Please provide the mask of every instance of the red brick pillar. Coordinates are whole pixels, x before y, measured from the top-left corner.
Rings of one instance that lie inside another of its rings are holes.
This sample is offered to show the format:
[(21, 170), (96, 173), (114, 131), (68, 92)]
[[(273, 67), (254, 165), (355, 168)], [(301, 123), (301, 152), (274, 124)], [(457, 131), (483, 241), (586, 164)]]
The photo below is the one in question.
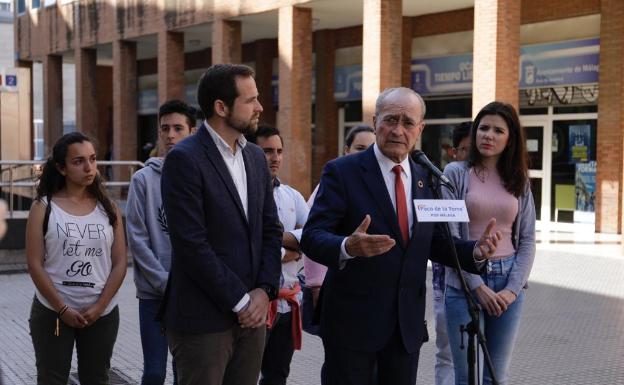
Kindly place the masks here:
[(473, 98), (472, 107), (474, 117), (485, 104), (495, 100), (503, 101), (511, 104), (517, 108), (519, 99), (518, 95), (519, 69), (521, 1), (495, 0), (475, 0), (474, 15), (473, 81)]
[(62, 72), (62, 57), (55, 55), (46, 55), (43, 59), (43, 89), (44, 109), (43, 113), (44, 125), (44, 135), (45, 157), (51, 155), (51, 151), (54, 144), (63, 134), (63, 98), (62, 87), (63, 83)]
[(284, 142), (286, 160), (281, 174), (285, 181), (307, 197), (310, 193), (311, 182), (311, 99), (312, 57), (312, 9), (288, 6), (279, 9), (278, 49), (279, 53), (279, 96), (278, 127), (281, 131)]
[(363, 56), (362, 61), (363, 65), (362, 94), (362, 119), (364, 123), (372, 125), (372, 119), (375, 108), (375, 102), (380, 92), (387, 88), (400, 86), (402, 82), (402, 66), (401, 62), (402, 54), (402, 0), (364, 0), (363, 25)]
[(216, 64), (221, 63), (241, 63), (242, 56), (241, 35), (241, 22), (239, 21), (218, 19), (213, 22), (212, 31), (212, 63)]
[(412, 50), (413, 32), (413, 28), (412, 17), (403, 17), (402, 34), (402, 42), (401, 71), (401, 85), (408, 88), (411, 88), (411, 72)]
[[(113, 44), (113, 138), (112, 148), (114, 160), (136, 160), (137, 156), (137, 59), (137, 50), (135, 42), (116, 40)], [(125, 172), (115, 175), (123, 178), (129, 175)]]
[(622, 233), (622, 207), (623, 193), (624, 107), (624, 25), (624, 2), (617, 0), (601, 0), (600, 55), (600, 65), (598, 111), (597, 144), (596, 206), (596, 217), (595, 228), (597, 232)]
[(277, 39), (261, 39), (255, 41), (254, 46), (256, 81), (257, 88), (259, 93), (259, 98), (264, 110), (260, 119), (264, 123), (272, 125), (276, 125), (276, 107), (273, 98), (272, 88), (273, 66), (273, 60), (277, 55)]
[(97, 63), (97, 51), (93, 49), (75, 48), (75, 55), (76, 87), (76, 129), (94, 138), (98, 138), (98, 114), (97, 91), (96, 83), (97, 79), (96, 75)]
[(180, 32), (161, 31), (158, 35), (158, 97), (159, 105), (171, 99), (185, 100), (184, 56), (184, 34)]
[(335, 49), (335, 32), (331, 30), (321, 30), (314, 33), (315, 61), (315, 75), (316, 79), (315, 90), (315, 112), (314, 149), (312, 153), (312, 185), (318, 183), (323, 168), (326, 163), (339, 155), (338, 109), (334, 95)]

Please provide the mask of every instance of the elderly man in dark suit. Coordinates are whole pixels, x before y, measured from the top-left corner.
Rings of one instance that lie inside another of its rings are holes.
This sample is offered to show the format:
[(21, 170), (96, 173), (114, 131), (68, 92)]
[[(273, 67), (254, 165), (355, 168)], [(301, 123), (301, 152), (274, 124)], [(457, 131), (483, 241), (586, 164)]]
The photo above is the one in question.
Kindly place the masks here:
[[(321, 295), (321, 333), (326, 349), (326, 385), (367, 385), (376, 380), (379, 385), (415, 385), (419, 352), (422, 342), (428, 338), (424, 320), (427, 258), (447, 264), (451, 264), (451, 253), (439, 227), (431, 223), (421, 223), (417, 220), (412, 203), (413, 199), (432, 199), (427, 171), (414, 163), (408, 155), (415, 145), (424, 127), (425, 106), (421, 97), (412, 90), (405, 88), (394, 88), (382, 92), (377, 100), (374, 121), (377, 142), (366, 151), (329, 162), (325, 167), (316, 199), (303, 232), (301, 246), (307, 256), (328, 267)], [(501, 233), (492, 233), (493, 219), (479, 242), (454, 240), (462, 265), (467, 271), (478, 272), (482, 264), (475, 261), (490, 257), (495, 248)], [(377, 378), (373, 378), (373, 368), (378, 367)]]
[(257, 383), (264, 345), (265, 323), (269, 301), (275, 299), (279, 285), (282, 234), (273, 197), (273, 186), (263, 151), (255, 145), (246, 142), (244, 135), (255, 132), (262, 110), (252, 68), (240, 65), (213, 65), (202, 77), (198, 86), (198, 102), (206, 118), (196, 134), (177, 144), (166, 159), (162, 175), (162, 195), (173, 251), (171, 271), (163, 307), (163, 322), (166, 329), (169, 346), (177, 365), (179, 384), (215, 385), (220, 384), (253, 385)]

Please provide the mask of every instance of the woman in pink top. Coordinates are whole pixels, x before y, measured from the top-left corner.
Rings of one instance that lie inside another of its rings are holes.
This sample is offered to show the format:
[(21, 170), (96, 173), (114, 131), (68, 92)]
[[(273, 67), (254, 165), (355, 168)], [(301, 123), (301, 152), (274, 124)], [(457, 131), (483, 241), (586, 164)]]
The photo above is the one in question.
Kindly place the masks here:
[[(508, 384), (508, 370), (521, 316), (527, 282), (535, 254), (535, 209), (528, 176), (528, 157), (525, 146), (525, 136), (516, 111), (510, 104), (493, 102), (484, 107), (475, 118), (471, 131), (471, 147), (468, 161), (450, 163), (443, 172), (454, 183), (455, 192), (443, 189), (444, 198), (465, 200), (471, 223), (451, 223), (451, 230), (454, 236), (464, 239), (478, 239), (492, 216), (497, 220), (496, 228), (504, 234), (495, 254), (498, 259), (489, 261), (486, 270), (480, 275), (462, 273), (482, 308), (480, 319), (499, 384)], [(468, 336), (459, 333), (460, 325), (466, 325), (470, 320), (467, 305), (457, 273), (447, 266), (445, 306), (450, 343), (455, 371), (456, 385), (469, 383), (466, 349), (460, 349), (460, 341)], [(488, 369), (483, 372), (483, 384), (491, 384), (491, 377)]]

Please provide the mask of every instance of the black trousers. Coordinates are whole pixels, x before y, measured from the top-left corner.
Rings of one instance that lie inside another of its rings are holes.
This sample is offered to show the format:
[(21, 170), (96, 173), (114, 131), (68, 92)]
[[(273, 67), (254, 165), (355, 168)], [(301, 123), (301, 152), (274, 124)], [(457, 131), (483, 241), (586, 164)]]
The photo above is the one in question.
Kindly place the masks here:
[(325, 372), (324, 385), (415, 385), (418, 365), (419, 351), (409, 354), (403, 344), (398, 326), (386, 345), (380, 350), (376, 352), (368, 352), (356, 351), (337, 346), (328, 340), (324, 340), (325, 348)]
[(78, 362), (78, 375), (81, 384), (96, 385), (104, 385), (109, 384), (109, 376), (110, 362), (119, 327), (119, 310), (117, 306), (108, 314), (99, 318), (95, 323), (82, 329), (72, 328), (61, 321), (59, 337), (54, 335), (57, 313), (47, 308), (35, 298), (32, 305), (29, 322), (30, 332), (34, 347), (37, 372), (37, 384), (44, 385), (67, 385), (74, 347), (76, 347)]
[(294, 352), (292, 332), (292, 316), (290, 312), (288, 313), (278, 313), (278, 317), (272, 329), (267, 331), (267, 335), (262, 364), (260, 385), (285, 385), (290, 371), (290, 366)]

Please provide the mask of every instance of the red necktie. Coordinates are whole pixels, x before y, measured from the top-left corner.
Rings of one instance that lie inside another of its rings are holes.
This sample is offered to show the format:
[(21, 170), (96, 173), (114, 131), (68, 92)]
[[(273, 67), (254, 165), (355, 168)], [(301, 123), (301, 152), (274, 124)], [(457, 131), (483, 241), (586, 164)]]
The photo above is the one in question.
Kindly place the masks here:
[(395, 174), (395, 186), (396, 204), (397, 216), (401, 233), (403, 240), (403, 244), (407, 245), (409, 241), (409, 233), (408, 216), (406, 200), (405, 191), (401, 176), (402, 171), (402, 167), (399, 165), (395, 165), (392, 170)]

